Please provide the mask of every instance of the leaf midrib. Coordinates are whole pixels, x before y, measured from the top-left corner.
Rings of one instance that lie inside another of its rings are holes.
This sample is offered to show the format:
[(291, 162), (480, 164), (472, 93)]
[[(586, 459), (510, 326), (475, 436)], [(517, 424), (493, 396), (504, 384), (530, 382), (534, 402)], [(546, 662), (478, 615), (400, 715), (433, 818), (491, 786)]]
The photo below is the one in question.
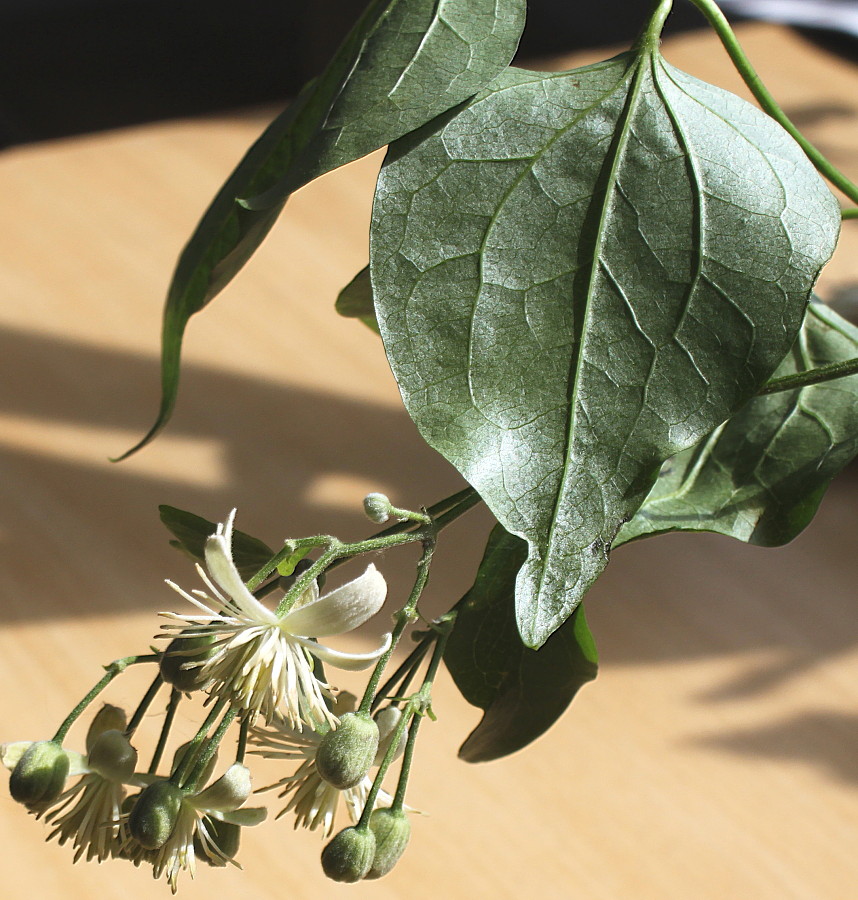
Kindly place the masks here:
[(557, 510), (567, 490), (571, 461), (571, 449), (577, 425), (577, 406), (575, 402), (582, 377), (583, 355), (582, 337), (586, 332), (592, 308), (593, 298), (605, 232), (621, 165), (631, 129), (631, 124), (637, 105), (646, 68), (644, 61), (651, 55), (651, 51), (643, 49), (634, 65), (634, 73), (630, 90), (620, 120), (622, 124), (605, 187), (603, 204), (600, 212), (595, 245), (589, 274), (587, 294), (575, 344), (577, 348), (577, 357), (570, 382), (569, 399), (570, 416), (558, 499), (554, 507), (546, 545), (546, 552), (540, 570), (536, 593), (537, 602), (532, 608), (530, 619), (531, 629), (536, 626), (540, 608), (538, 600), (542, 593), (554, 546), (555, 532), (558, 520)]

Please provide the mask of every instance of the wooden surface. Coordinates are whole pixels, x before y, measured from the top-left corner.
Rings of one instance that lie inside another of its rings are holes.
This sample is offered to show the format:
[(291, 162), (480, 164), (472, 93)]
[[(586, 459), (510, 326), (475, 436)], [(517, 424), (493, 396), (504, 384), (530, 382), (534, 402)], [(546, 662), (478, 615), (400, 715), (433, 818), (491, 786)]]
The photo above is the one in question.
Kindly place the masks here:
[[(378, 153), (301, 191), (250, 267), (189, 329), (179, 410), (164, 437), (121, 466), (106, 461), (140, 437), (156, 408), (159, 307), (175, 257), (209, 198), (267, 118), (261, 114), (157, 126), (18, 150), (0, 157), (0, 193), (3, 197), (0, 326), (0, 584), (5, 619), (0, 641), (2, 740), (47, 738), (111, 658), (145, 650), (158, 626), (156, 611), (177, 605), (163, 578), (196, 587), (191, 567), (166, 544), (156, 505), (167, 502), (216, 519), (237, 505), (239, 525), (271, 541), (329, 529), (352, 538), (371, 532), (358, 510), (367, 490), (384, 490), (403, 505), (430, 503), (461, 485), (455, 472), (421, 443), (404, 413), (375, 336), (332, 312), (336, 291), (365, 263), (370, 200)], [(411, 846), (396, 872), (382, 881), (347, 888), (324, 881), (317, 862), (320, 840), (280, 820), (246, 831), (240, 858), (246, 871), (205, 869), (181, 886), (182, 897), (315, 898), (589, 898), (593, 900), (849, 900), (858, 888), (858, 669), (855, 530), (858, 483), (846, 474), (828, 496), (815, 524), (789, 548), (763, 551), (711, 536), (668, 537), (622, 549), (595, 591), (588, 613), (602, 656), (601, 672), (559, 724), (533, 747), (505, 761), (471, 768), (455, 759), (456, 748), (479, 717), (442, 678), (435, 706), (440, 721), (423, 729), (409, 801), (430, 815), (415, 819)], [(747, 26), (739, 34), (775, 95), (833, 160), (857, 176), (858, 71), (772, 26)], [(72, 866), (70, 848), (44, 844), (45, 827), (0, 796), (3, 895), (66, 900), (169, 897), (167, 885), (121, 862)], [(489, 521), (476, 512), (442, 543), (426, 602), (437, 612), (458, 598), (472, 577)], [(738, 84), (714, 38), (693, 34), (665, 47), (670, 62), (733, 89)], [(858, 283), (855, 222), (847, 224), (841, 251), (819, 287), (824, 296)], [(107, 698), (132, 707), (148, 678), (146, 673), (121, 681)], [(369, 646), (387, 625), (382, 615), (341, 647)], [(409, 569), (393, 559), (383, 565), (401, 599)], [(143, 732), (150, 737), (160, 720), (152, 715)]]

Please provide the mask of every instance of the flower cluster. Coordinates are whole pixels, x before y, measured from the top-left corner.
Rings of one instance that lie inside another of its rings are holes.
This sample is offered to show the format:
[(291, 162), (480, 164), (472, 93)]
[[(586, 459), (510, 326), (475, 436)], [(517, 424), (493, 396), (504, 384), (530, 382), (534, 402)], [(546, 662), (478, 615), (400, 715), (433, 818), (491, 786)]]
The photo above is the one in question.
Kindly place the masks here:
[[(372, 564), (356, 579), (321, 596), (316, 580), (293, 581), (276, 610), (268, 607), (244, 583), (233, 555), (235, 511), (204, 540), (200, 575), (206, 590), (186, 591), (171, 582), (167, 583), (195, 608), (189, 613), (163, 612), (162, 636), (172, 639), (165, 651), (116, 661), (51, 740), (5, 744), (0, 747), (0, 761), (11, 771), (10, 788), (13, 797), (52, 827), (48, 838), (73, 845), (74, 861), (116, 858), (151, 867), (155, 878), (164, 876), (175, 894), (181, 871), (194, 875), (198, 860), (216, 867), (234, 863), (242, 828), (263, 822), (266, 809), (244, 807), (253, 789), (244, 756), (248, 741), (260, 756), (299, 761), (298, 769), (273, 784), (288, 801), (282, 813), (294, 812), (296, 824), (331, 836), (339, 806), (345, 806), (353, 823), (360, 823), (370, 796), (376, 813), (387, 810), (398, 823), (403, 809), (368, 774), (373, 766), (385, 768), (402, 749), (407, 732), (396, 704), (387, 706), (372, 719), (348, 693), (338, 693), (320, 676), (320, 662), (343, 669), (364, 669), (389, 656), (391, 634), (371, 653), (344, 653), (317, 641), (358, 627), (382, 608), (387, 592), (385, 579)], [(159, 673), (129, 722), (121, 709), (106, 704), (90, 723), (83, 755), (64, 746), (66, 734), (79, 714), (111, 679), (136, 662), (157, 662)], [(175, 752), (169, 773), (157, 774), (179, 701), (194, 691), (201, 691), (210, 710), (196, 737)], [(163, 684), (173, 689), (149, 771), (139, 771), (135, 732)], [(218, 747), (234, 721), (241, 723), (235, 760), (219, 778), (213, 779)], [(368, 854), (360, 877), (373, 877), (388, 871), (383, 860), (372, 870), (374, 854)]]

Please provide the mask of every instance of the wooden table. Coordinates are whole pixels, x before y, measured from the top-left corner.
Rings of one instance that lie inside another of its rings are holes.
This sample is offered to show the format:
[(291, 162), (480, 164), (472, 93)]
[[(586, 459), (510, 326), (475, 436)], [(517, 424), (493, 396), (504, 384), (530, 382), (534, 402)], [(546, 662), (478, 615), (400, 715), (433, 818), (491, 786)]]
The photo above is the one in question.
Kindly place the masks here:
[[(6, 623), (0, 638), (3, 740), (46, 738), (113, 657), (144, 651), (158, 627), (157, 611), (177, 605), (164, 577), (195, 587), (192, 568), (168, 546), (156, 506), (166, 502), (217, 519), (237, 505), (240, 526), (271, 541), (333, 529), (348, 539), (371, 533), (359, 506), (365, 492), (382, 489), (403, 505), (430, 503), (461, 485), (455, 471), (421, 443), (404, 413), (376, 338), (360, 325), (334, 315), (335, 292), (365, 263), (372, 185), (379, 153), (302, 190), (252, 264), (189, 330), (179, 408), (171, 427), (154, 445), (120, 466), (106, 461), (140, 437), (156, 407), (160, 304), (175, 256), (211, 195), (267, 119), (262, 113), (166, 124), (15, 150), (0, 158), (0, 193), (3, 197), (0, 329), (0, 455), (0, 582)], [(526, 752), (493, 764), (468, 768), (454, 753), (478, 716), (442, 677), (435, 706), (440, 721), (423, 729), (409, 800), (431, 815), (414, 819), (412, 845), (399, 867), (383, 881), (347, 887), (325, 881), (318, 866), (319, 836), (294, 832), (285, 819), (247, 830), (240, 857), (246, 872), (203, 870), (180, 888), (184, 897), (284, 898), (363, 897), (636, 900), (849, 900), (858, 885), (858, 641), (855, 589), (857, 484), (854, 474), (840, 479), (811, 529), (786, 550), (759, 550), (713, 536), (670, 537), (622, 549), (593, 594), (588, 613), (602, 656), (601, 674), (554, 729)], [(739, 34), (775, 95), (829, 156), (856, 178), (858, 71), (773, 26), (746, 26)], [(167, 886), (120, 862), (71, 867), (69, 847), (44, 844), (45, 830), (8, 799), (0, 801), (3, 895), (67, 900), (165, 897)], [(473, 512), (439, 554), (426, 602), (437, 612), (458, 598), (471, 580), (489, 522)], [(714, 37), (691, 34), (668, 43), (669, 61), (729, 88), (739, 85)], [(858, 281), (857, 224), (846, 224), (842, 249), (820, 284), (823, 296)], [(149, 675), (128, 675), (107, 698), (132, 706)], [(408, 559), (383, 564), (398, 598), (407, 587)], [(386, 625), (382, 616), (340, 646), (369, 647)], [(156, 732), (160, 719), (153, 714), (144, 733)]]

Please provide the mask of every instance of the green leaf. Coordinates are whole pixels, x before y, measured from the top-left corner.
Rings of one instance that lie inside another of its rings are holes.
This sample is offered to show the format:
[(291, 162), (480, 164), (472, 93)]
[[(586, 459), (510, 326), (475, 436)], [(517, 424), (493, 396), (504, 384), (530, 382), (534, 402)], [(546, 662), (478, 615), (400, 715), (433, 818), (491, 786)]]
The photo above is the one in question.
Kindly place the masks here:
[(539, 646), (570, 614), (603, 569), (615, 534), (644, 501), (665, 459), (695, 444), (746, 402), (777, 367), (795, 340), (813, 283), (833, 250), (839, 229), (838, 205), (796, 144), (776, 123), (739, 98), (670, 67), (648, 46), (588, 68), (555, 74), (508, 70), (469, 105), (393, 145), (379, 179), (373, 215), (370, 267), (382, 339), (407, 408), (427, 442), (444, 455), (475, 486), (504, 528), (528, 540), (529, 555), (517, 582), (517, 622), (526, 645)]
[(360, 319), (365, 325), (378, 334), (379, 328), (375, 313), (369, 267), (367, 266), (356, 275), (349, 284), (344, 287), (338, 296), (336, 303), (336, 311), (342, 316)]
[(308, 84), (290, 107), (273, 122), (250, 149), (213, 200), (180, 256), (168, 293), (162, 331), (162, 398), (157, 420), (146, 436), (120, 460), (146, 444), (163, 428), (172, 413), (177, 395), (182, 338), (189, 318), (208, 304), (247, 262), (275, 222), (290, 194), (316, 177), (363, 156), (395, 140), (470, 97), (502, 71), (515, 52), (524, 22), (526, 0), (373, 0), (322, 75)]
[[(673, 531), (712, 531), (758, 545), (775, 546), (791, 541), (809, 523), (832, 478), (858, 454), (858, 375), (756, 398), (696, 446), (667, 461), (649, 497), (630, 522), (622, 527), (613, 546), (641, 537)], [(858, 357), (858, 329), (821, 304), (812, 303), (797, 342), (776, 373), (779, 377)]]
[(474, 584), (459, 606), (456, 621), (445, 651), (444, 659), (459, 689), (467, 701), (485, 711), (482, 720), (460, 748), (459, 757), (470, 762), (489, 761), (515, 752), (539, 737), (560, 717), (582, 685), (595, 678), (597, 670), (597, 652), (581, 606), (550, 638), (539, 651), (528, 649), (522, 643), (516, 626), (514, 602), (515, 578), (527, 555), (527, 547), (523, 541), (497, 526), (491, 534)]
[[(177, 540), (170, 543), (188, 554), (197, 561), (204, 562), (204, 550), (206, 539), (217, 531), (216, 524), (192, 513), (166, 505), (160, 505), (159, 509), (161, 521)], [(234, 530), (232, 547), (234, 561), (242, 578), (247, 581), (261, 569), (274, 555), (274, 551), (258, 539), (238, 530)]]

